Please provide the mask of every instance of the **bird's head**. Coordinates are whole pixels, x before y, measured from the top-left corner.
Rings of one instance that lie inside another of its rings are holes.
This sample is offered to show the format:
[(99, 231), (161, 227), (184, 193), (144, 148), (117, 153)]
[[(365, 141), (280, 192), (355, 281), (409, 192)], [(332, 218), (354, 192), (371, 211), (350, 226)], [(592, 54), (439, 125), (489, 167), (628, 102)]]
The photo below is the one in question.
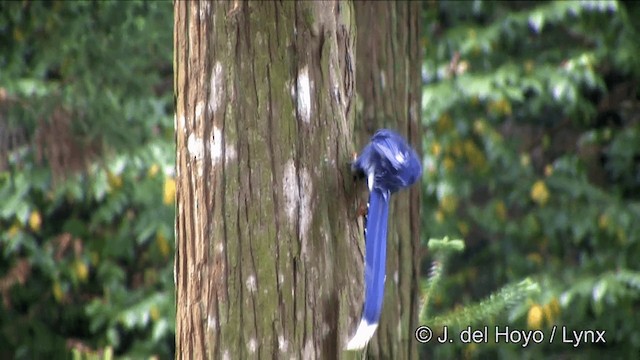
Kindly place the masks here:
[(416, 182), (422, 173), (422, 168), (420, 160), (417, 154), (408, 144), (403, 137), (393, 131), (387, 129), (383, 129), (376, 132), (371, 140), (371, 162), (373, 165), (374, 177), (374, 186), (393, 192), (411, 185)]

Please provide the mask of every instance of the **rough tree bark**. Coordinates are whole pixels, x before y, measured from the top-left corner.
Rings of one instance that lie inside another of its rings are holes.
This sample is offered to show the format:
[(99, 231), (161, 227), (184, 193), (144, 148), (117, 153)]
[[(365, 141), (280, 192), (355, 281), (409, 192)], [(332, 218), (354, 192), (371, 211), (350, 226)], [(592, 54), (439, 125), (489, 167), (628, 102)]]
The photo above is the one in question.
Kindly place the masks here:
[(176, 252), (177, 356), (187, 358), (337, 358), (346, 339), (348, 319), (355, 316), (356, 297), (352, 281), (361, 271), (353, 257), (359, 256), (353, 184), (347, 165), (353, 150), (350, 108), (354, 87), (353, 52), (354, 25), (351, 4), (301, 2), (175, 2), (177, 188), (177, 247)]
[[(344, 358), (343, 347), (358, 323), (362, 304), (362, 240), (357, 221), (357, 206), (362, 199), (348, 169), (354, 149), (363, 145), (371, 132), (354, 142), (355, 80), (355, 13), (351, 2), (174, 2), (177, 182), (176, 249), (176, 357), (201, 359), (290, 358)], [(411, 311), (416, 301), (409, 294), (397, 295), (414, 287), (417, 266), (411, 248), (415, 242), (413, 204), (409, 210), (407, 197), (395, 202), (395, 211), (411, 213), (411, 222), (398, 220), (392, 232), (390, 270), (399, 269), (386, 305), (382, 329), (386, 336), (377, 353), (394, 357), (415, 354), (403, 340), (408, 339)], [(406, 115), (412, 103), (405, 94), (398, 98), (408, 108), (392, 107), (386, 110)], [(406, 133), (410, 129), (405, 118), (395, 127)], [(409, 248), (397, 247), (400, 239), (413, 239)], [(391, 71), (389, 81), (396, 81)]]
[[(367, 2), (355, 1), (355, 9), (357, 30), (356, 87), (359, 100), (364, 107), (357, 113), (356, 132), (360, 144), (365, 143), (367, 139), (377, 128), (384, 127), (395, 129), (407, 137), (409, 141), (420, 154), (422, 137), (421, 118), (421, 82), (420, 21), (421, 3), (417, 1), (409, 2)], [(421, 186), (417, 185), (397, 194), (390, 210), (387, 263), (387, 279), (383, 312), (380, 325), (375, 336), (378, 341), (373, 341), (368, 350), (369, 357), (404, 359), (417, 358), (417, 343), (413, 337), (417, 319), (419, 289), (420, 239), (419, 233), (420, 227)]]

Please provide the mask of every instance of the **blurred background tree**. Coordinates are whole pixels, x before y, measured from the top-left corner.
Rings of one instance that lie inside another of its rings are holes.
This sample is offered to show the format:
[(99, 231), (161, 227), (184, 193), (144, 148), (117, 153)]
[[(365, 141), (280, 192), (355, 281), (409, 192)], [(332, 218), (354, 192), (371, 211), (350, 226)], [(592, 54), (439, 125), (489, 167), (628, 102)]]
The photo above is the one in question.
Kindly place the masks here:
[(63, 357), (74, 349), (87, 354), (106, 348), (119, 355), (169, 358), (173, 354), (174, 312), (173, 275), (174, 169), (172, 81), (172, 2), (17, 1), (0, 3), (0, 185), (0, 295), (2, 299), (0, 315), (0, 358), (33, 359), (48, 356)]
[[(541, 292), (495, 322), (523, 329), (543, 329), (547, 335), (554, 324), (575, 329), (606, 329), (607, 343), (574, 347), (559, 341), (523, 348), (517, 344), (421, 345), (426, 357), (456, 358), (463, 357), (632, 357), (640, 352), (640, 334), (637, 329), (640, 288), (639, 258), (640, 122), (640, 38), (635, 19), (640, 19), (640, 7), (632, 2), (605, 1), (501, 2), (480, 1), (458, 2), (429, 1), (424, 3), (423, 121), (425, 158), (423, 238), (449, 236), (466, 238), (467, 251), (452, 258), (437, 297), (430, 302), (434, 313), (471, 302), (507, 284), (531, 275), (541, 286)], [(0, 309), (0, 358), (65, 357), (73, 349), (87, 354), (112, 349), (116, 356), (172, 358), (174, 342), (173, 236), (174, 208), (172, 98), (172, 3), (163, 1), (45, 2), (0, 2)]]
[(426, 170), (424, 180), (428, 196), (423, 205), (424, 238), (448, 235), (465, 237), (468, 247), (464, 255), (452, 260), (444, 287), (434, 306), (443, 310), (484, 296), (503, 285), (531, 275), (541, 286), (542, 291), (496, 323), (523, 329), (543, 329), (548, 338), (552, 325), (566, 326), (573, 330), (606, 329), (606, 344), (583, 344), (576, 348), (558, 341), (524, 349), (519, 345), (492, 344), (424, 347), (425, 353), (443, 357), (560, 357), (637, 356), (640, 350), (640, 334), (637, 330), (640, 284), (640, 273), (637, 259), (640, 255), (640, 195), (640, 56), (640, 36), (634, 19), (640, 18), (640, 8), (637, 4), (612, 1), (499, 2), (475, 1), (471, 2), (428, 2), (425, 7), (423, 115), (428, 131), (424, 136)]

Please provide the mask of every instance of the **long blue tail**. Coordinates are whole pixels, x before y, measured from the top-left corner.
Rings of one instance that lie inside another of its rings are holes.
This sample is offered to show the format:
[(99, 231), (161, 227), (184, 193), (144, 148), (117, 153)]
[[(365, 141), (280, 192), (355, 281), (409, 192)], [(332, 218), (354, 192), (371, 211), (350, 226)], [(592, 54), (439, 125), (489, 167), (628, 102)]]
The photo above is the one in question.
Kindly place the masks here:
[(347, 349), (361, 349), (366, 345), (375, 332), (378, 324), (382, 308), (384, 293), (386, 258), (386, 248), (388, 219), (390, 192), (373, 187), (369, 196), (369, 206), (365, 234), (366, 249), (365, 258), (365, 301), (361, 320), (355, 335), (351, 339), (347, 345)]

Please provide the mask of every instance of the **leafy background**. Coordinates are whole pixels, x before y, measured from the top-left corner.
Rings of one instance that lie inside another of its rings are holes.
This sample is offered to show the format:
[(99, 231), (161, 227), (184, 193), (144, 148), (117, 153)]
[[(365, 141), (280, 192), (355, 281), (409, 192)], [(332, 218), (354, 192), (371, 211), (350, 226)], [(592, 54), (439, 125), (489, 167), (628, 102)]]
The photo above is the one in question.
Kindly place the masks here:
[(640, 225), (639, 219), (640, 157), (640, 41), (635, 19), (640, 18), (638, 4), (607, 1), (499, 2), (476, 1), (472, 2), (430, 2), (425, 6), (423, 79), (425, 83), (423, 101), (425, 161), (428, 167), (423, 181), (429, 196), (424, 205), (424, 232), (429, 237), (456, 236), (466, 239), (467, 250), (449, 263), (443, 288), (432, 302), (439, 311), (459, 307), (488, 295), (503, 285), (529, 277), (541, 285), (538, 294), (517, 305), (506, 315), (483, 325), (501, 324), (524, 330), (542, 329), (549, 340), (552, 325), (565, 326), (571, 330), (606, 330), (606, 344), (584, 344), (576, 348), (558, 341), (523, 348), (518, 344), (475, 344), (452, 346), (425, 346), (424, 352), (435, 357), (564, 358), (568, 357), (595, 358), (605, 355), (621, 358), (637, 357), (640, 352), (639, 314), (640, 276), (638, 269)]
[(175, 319), (173, 280), (174, 164), (172, 76), (172, 2), (119, 1), (0, 2), (0, 159), (0, 290), (0, 358), (35, 359), (50, 356), (65, 358), (75, 349), (77, 354), (96, 354), (107, 348), (113, 353), (136, 358), (155, 357), (168, 358), (173, 355)]
[[(575, 329), (606, 329), (607, 344), (573, 346), (556, 341), (524, 348), (517, 344), (421, 345), (424, 357), (458, 358), (631, 357), (640, 353), (640, 334), (637, 326), (640, 289), (639, 249), (640, 131), (640, 37), (634, 20), (640, 18), (640, 7), (632, 2), (604, 1), (503, 2), (485, 1), (459, 2), (427, 1), (423, 7), (423, 104), (425, 172), (424, 239), (447, 236), (465, 238), (466, 251), (451, 257), (431, 305), (435, 314), (463, 307), (527, 276), (539, 284), (540, 291), (488, 322), (523, 329), (542, 329), (547, 335), (554, 324)], [(135, 358), (171, 358), (174, 351), (173, 227), (175, 194), (172, 89), (172, 4), (168, 1), (38, 2), (0, 2), (0, 308), (0, 358), (25, 359), (106, 353)], [(431, 266), (429, 256), (424, 263), (425, 280)]]

